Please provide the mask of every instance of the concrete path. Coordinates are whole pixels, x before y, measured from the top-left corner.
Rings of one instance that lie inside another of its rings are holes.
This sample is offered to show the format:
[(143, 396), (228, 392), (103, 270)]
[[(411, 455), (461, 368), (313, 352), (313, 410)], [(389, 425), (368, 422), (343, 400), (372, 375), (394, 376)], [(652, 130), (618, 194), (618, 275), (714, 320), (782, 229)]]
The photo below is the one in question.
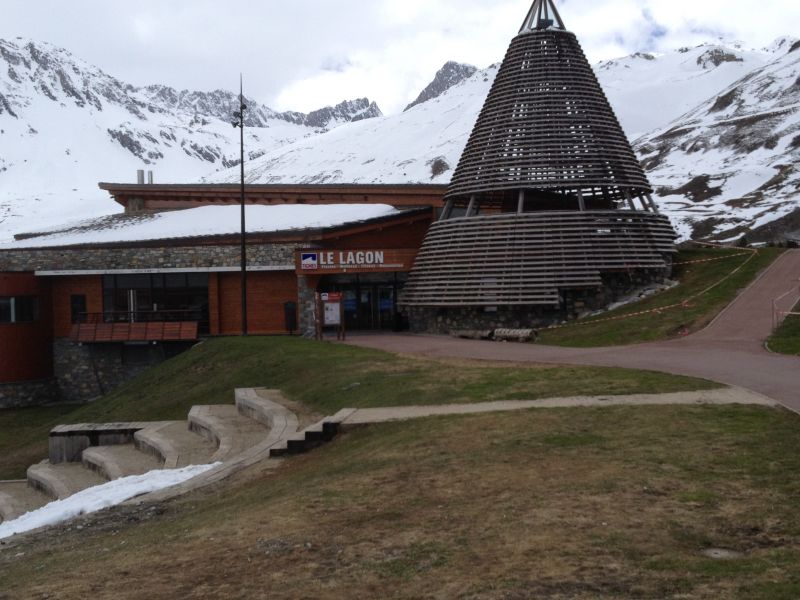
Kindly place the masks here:
[(600, 407), (623, 405), (704, 405), (751, 404), (765, 406), (780, 406), (776, 401), (740, 388), (724, 388), (715, 390), (647, 395), (643, 394), (620, 396), (592, 397), (574, 397), (519, 401), (500, 401), (480, 403), (355, 409), (341, 422), (342, 426), (376, 423), (442, 415), (461, 415), (545, 408)]
[[(400, 334), (350, 336), (346, 343), (400, 353), (438, 358), (454, 358), (496, 361), (609, 366), (652, 370), (703, 378), (754, 391), (777, 401), (800, 413), (800, 358), (769, 353), (762, 344), (772, 331), (772, 300), (791, 289), (797, 290), (800, 277), (800, 249), (785, 253), (728, 307), (703, 331), (679, 340), (618, 347), (592, 348), (568, 348), (529, 344), (503, 343), (458, 339), (445, 336)], [(796, 294), (783, 300), (787, 305), (800, 296)]]

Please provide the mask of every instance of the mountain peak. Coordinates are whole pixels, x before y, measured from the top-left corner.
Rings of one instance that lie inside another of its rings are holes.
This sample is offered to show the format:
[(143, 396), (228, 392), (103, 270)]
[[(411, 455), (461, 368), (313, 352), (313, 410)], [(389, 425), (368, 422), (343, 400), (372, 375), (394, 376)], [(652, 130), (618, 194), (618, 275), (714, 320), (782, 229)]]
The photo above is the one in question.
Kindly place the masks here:
[(475, 74), (478, 69), (474, 66), (467, 64), (448, 61), (443, 66), (436, 74), (432, 82), (421, 92), (417, 98), (404, 109), (404, 112), (419, 104), (429, 101), (439, 96), (452, 87)]

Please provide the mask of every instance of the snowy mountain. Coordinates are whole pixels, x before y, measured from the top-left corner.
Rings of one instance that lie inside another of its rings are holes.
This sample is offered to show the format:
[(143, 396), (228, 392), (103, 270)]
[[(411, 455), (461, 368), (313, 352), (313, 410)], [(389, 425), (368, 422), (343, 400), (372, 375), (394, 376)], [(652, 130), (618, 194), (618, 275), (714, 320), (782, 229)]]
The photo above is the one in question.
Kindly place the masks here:
[(771, 62), (748, 73), (666, 126), (642, 137), (635, 144), (665, 210), (676, 216), (685, 234), (694, 237), (714, 236), (731, 239), (759, 229), (751, 239), (770, 239), (773, 234), (796, 228), (800, 217), (800, 42), (795, 42), (786, 53)]
[(414, 101), (407, 105), (404, 111), (407, 111), (417, 105), (428, 101), (438, 97), (455, 85), (475, 74), (477, 67), (452, 61), (448, 61), (436, 74), (433, 80), (419, 95)]
[[(231, 125), (231, 114), (238, 109), (238, 94), (227, 91), (179, 91), (162, 84), (136, 88), (52, 45), (19, 39), (12, 41), (0, 40), (0, 238), (19, 230), (75, 218), (106, 214), (116, 209), (106, 194), (97, 189), (97, 181), (133, 181), (137, 168), (154, 169), (156, 181), (191, 182), (212, 170), (238, 165), (239, 133)], [(251, 99), (246, 99), (246, 145), (251, 159), (269, 150), (322, 133), (346, 123), (382, 116), (377, 105), (364, 98), (309, 113), (277, 112)]]
[[(712, 43), (659, 55), (640, 53), (596, 65), (596, 73), (625, 131), (633, 139), (664, 208), (675, 222), (683, 238), (693, 235), (731, 239), (740, 235), (745, 229), (779, 219), (800, 207), (794, 175), (798, 143), (790, 135), (795, 129), (796, 105), (800, 105), (800, 52), (793, 38), (781, 38), (768, 48), (747, 51), (741, 43)], [(349, 125), (314, 138), (300, 140), (264, 154), (248, 166), (248, 181), (262, 183), (361, 182), (365, 183), (448, 182), (497, 72), (497, 65), (479, 71), (400, 114)], [(239, 172), (223, 171), (206, 177), (207, 181), (234, 182)], [(695, 188), (705, 180), (720, 190), (695, 194)], [(749, 141), (738, 140), (735, 131), (741, 132)]]
[[(596, 65), (597, 74), (622, 125), (638, 150), (665, 211), (672, 217), (682, 235), (734, 239), (750, 228), (800, 227), (797, 172), (800, 93), (800, 51), (797, 40), (783, 37), (764, 50), (747, 49), (742, 43), (715, 42), (659, 55), (640, 53)], [(156, 180), (224, 182), (238, 182), (236, 131), (227, 122), (238, 98), (231, 92), (180, 92), (165, 86), (131, 87), (50, 45), (0, 41), (0, 240), (14, 230), (59, 223), (65, 219), (106, 214), (115, 208), (95, 187), (98, 180), (131, 181), (135, 168), (155, 168)], [(311, 113), (278, 113), (249, 100), (247, 143), (249, 151), (247, 178), (250, 183), (448, 183), (499, 66), (482, 69), (448, 62), (418, 98), (402, 114), (382, 116), (377, 106), (363, 98)]]

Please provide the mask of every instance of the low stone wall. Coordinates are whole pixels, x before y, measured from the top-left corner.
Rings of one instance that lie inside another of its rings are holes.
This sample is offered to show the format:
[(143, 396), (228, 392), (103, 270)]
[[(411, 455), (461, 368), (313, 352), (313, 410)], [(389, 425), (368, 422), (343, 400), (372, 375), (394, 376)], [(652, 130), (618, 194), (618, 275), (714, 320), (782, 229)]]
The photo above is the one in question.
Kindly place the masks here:
[(418, 333), (450, 334), (460, 331), (485, 331), (497, 329), (539, 329), (575, 319), (582, 313), (600, 310), (619, 300), (655, 283), (666, 281), (672, 269), (656, 269), (602, 274), (602, 287), (594, 289), (560, 291), (561, 302), (558, 307), (526, 306), (500, 306), (489, 309), (482, 307), (405, 307), (403, 311), (409, 320), (411, 331)]
[(13, 408), (19, 408), (54, 403), (60, 400), (58, 386), (54, 378), (49, 380), (0, 384), (0, 409)]

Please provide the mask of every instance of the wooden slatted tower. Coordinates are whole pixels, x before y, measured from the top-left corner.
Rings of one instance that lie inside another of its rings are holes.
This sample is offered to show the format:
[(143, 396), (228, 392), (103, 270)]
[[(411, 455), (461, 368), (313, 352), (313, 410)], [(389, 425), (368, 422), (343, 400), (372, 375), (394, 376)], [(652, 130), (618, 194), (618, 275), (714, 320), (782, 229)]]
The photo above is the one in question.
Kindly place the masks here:
[(552, 0), (535, 0), (518, 34), (512, 41), (451, 180), (440, 220), (430, 228), (402, 298), (416, 329), (431, 329), (414, 321), (421, 313), (415, 307), (462, 307), (466, 312), (451, 311), (447, 318), (452, 322), (473, 321), (523, 325), (546, 307), (562, 312), (578, 299), (613, 296), (611, 281), (623, 273), (633, 284), (662, 277), (669, 272), (675, 234), (667, 218), (658, 213), (648, 181), (575, 35), (567, 30)]

